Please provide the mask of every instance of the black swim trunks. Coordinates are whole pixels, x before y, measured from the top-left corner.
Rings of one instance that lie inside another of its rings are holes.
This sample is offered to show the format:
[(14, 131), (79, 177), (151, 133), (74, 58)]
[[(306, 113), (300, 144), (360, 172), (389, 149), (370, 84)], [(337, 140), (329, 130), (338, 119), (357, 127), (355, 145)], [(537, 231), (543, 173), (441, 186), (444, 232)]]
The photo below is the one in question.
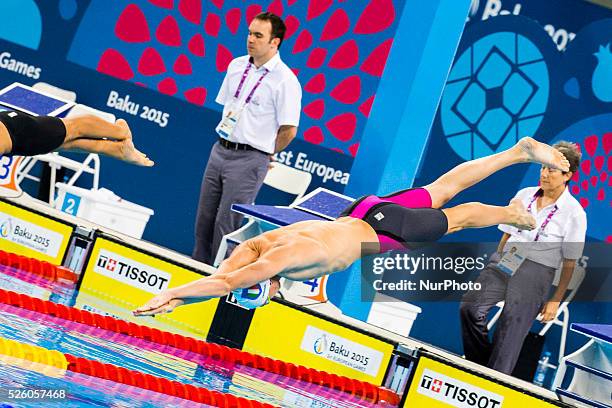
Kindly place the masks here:
[(52, 152), (61, 146), (64, 142), (66, 135), (66, 129), (62, 120), (54, 117), (42, 116), (37, 117), (25, 113), (13, 111), (8, 111), (4, 112), (0, 112), (0, 120), (6, 127), (12, 142), (12, 146), (11, 155), (17, 155), (30, 156)]
[(357, 200), (340, 215), (361, 219), (370, 225), (377, 234), (382, 252), (394, 249), (399, 249), (422, 243), (434, 242), (446, 234), (448, 227), (448, 221), (444, 212), (439, 209), (431, 208), (432, 202), (428, 190), (421, 188), (417, 188), (400, 191), (383, 197), (372, 195), (363, 197)]

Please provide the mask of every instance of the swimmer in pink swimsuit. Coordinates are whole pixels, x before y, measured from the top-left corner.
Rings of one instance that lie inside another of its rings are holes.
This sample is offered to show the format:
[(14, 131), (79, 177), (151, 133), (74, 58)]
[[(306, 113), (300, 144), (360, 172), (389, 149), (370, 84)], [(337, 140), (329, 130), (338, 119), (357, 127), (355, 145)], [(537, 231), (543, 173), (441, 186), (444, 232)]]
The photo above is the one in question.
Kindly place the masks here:
[(133, 312), (137, 316), (167, 313), (184, 304), (224, 296), (235, 290), (248, 288), (246, 296), (254, 297), (262, 293), (267, 295), (262, 304), (278, 289), (266, 291), (266, 287), (252, 287), (271, 278), (284, 278), (297, 281), (304, 281), (344, 270), (365, 254), (361, 243), (378, 243), (381, 251), (403, 247), (402, 242), (421, 243), (434, 241), (444, 235), (466, 228), (477, 228), (500, 224), (511, 224), (524, 229), (534, 229), (536, 220), (525, 209), (521, 202), (514, 200), (506, 207), (488, 205), (475, 202), (442, 209), (440, 208), (460, 192), (503, 168), (520, 163), (535, 162), (567, 172), (570, 164), (562, 153), (549, 146), (529, 138), (524, 138), (508, 150), (461, 164), (443, 175), (432, 183), (424, 187), (400, 191), (390, 195), (381, 197), (370, 195), (357, 200), (335, 221), (304, 221), (266, 232), (239, 245), (211, 276), (165, 290)]
[(358, 199), (340, 215), (361, 219), (370, 225), (376, 233), (380, 244), (380, 251), (384, 252), (390, 250), (403, 248), (413, 243), (435, 242), (448, 232), (448, 220), (444, 212), (437, 208), (432, 208), (432, 199), (428, 190), (424, 188), (415, 188), (400, 191), (381, 197), (370, 195)]

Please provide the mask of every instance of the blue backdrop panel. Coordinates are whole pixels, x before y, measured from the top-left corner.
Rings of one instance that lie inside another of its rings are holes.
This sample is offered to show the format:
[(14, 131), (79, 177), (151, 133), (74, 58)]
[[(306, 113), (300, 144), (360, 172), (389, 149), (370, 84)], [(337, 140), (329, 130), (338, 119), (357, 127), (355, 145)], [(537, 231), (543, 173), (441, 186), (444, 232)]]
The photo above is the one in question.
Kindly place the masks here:
[(33, 49), (37, 49), (41, 41), (42, 29), (42, 19), (40, 11), (34, 0), (3, 0), (2, 5), (2, 13), (6, 18), (2, 25), (0, 25), (0, 38)]

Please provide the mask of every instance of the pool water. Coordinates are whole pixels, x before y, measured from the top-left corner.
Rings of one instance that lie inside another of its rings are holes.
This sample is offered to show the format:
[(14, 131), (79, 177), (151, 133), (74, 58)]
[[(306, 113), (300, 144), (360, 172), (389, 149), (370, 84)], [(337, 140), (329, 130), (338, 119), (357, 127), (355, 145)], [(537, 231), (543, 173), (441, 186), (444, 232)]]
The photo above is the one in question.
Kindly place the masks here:
[(72, 372), (66, 372), (62, 378), (56, 378), (42, 374), (30, 368), (20, 367), (14, 364), (4, 364), (1, 366), (0, 387), (4, 390), (25, 388), (32, 390), (56, 390), (60, 392), (65, 392), (65, 398), (37, 400), (33, 399), (10, 399), (7, 391), (3, 391), (1, 398), (2, 406), (23, 407), (77, 407), (169, 407), (206, 406), (179, 398), (153, 392), (139, 388), (121, 384), (111, 381)]
[[(205, 357), (199, 354), (153, 343), (148, 341), (0, 303), (0, 337), (126, 368), (162, 378), (287, 408), (300, 407), (340, 408), (371, 407), (376, 405), (358, 399), (348, 394), (243, 366), (230, 364)], [(18, 359), (7, 363), (6, 357), (0, 367), (0, 397), (0, 402), (12, 406), (42, 406), (41, 401), (9, 399), (6, 390), (24, 388), (65, 390), (66, 398), (59, 400), (44, 400), (44, 406), (79, 407), (114, 407), (205, 406), (191, 401), (73, 372), (61, 372), (53, 376), (46, 375), (33, 368), (32, 363), (20, 364)], [(5, 266), (0, 266), (0, 288), (62, 303), (74, 298), (74, 287), (69, 284), (61, 284)]]

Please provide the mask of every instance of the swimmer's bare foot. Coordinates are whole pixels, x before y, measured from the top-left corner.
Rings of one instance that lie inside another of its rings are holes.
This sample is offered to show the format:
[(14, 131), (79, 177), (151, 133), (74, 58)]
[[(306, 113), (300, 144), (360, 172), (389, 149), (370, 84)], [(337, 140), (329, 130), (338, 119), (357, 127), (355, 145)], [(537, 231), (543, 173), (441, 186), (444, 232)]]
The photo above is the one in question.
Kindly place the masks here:
[(120, 129), (120, 133), (122, 137), (117, 140), (132, 140), (132, 134), (128, 124), (127, 123), (124, 119), (117, 119), (115, 123)]
[(112, 142), (119, 144), (119, 158), (124, 161), (128, 163), (141, 166), (150, 167), (154, 165), (154, 162), (147, 157), (146, 155), (135, 148), (131, 140), (127, 140), (119, 142)]
[(557, 169), (563, 171), (569, 171), (569, 163), (562, 153), (548, 145), (537, 141), (530, 137), (524, 137), (519, 141), (515, 147), (520, 151), (522, 156), (525, 161), (539, 163), (545, 166)]
[(520, 229), (533, 230), (536, 225), (536, 221), (534, 217), (526, 211), (526, 210), (520, 199), (513, 199), (510, 203), (506, 208), (508, 209), (511, 222), (508, 223)]
[(148, 158), (145, 154), (136, 149), (132, 140), (132, 134), (126, 121), (122, 119), (118, 119), (115, 124), (120, 127), (124, 136), (125, 137), (121, 140), (114, 143), (119, 143), (119, 158), (122, 160), (135, 165), (150, 167), (154, 165), (154, 162)]

